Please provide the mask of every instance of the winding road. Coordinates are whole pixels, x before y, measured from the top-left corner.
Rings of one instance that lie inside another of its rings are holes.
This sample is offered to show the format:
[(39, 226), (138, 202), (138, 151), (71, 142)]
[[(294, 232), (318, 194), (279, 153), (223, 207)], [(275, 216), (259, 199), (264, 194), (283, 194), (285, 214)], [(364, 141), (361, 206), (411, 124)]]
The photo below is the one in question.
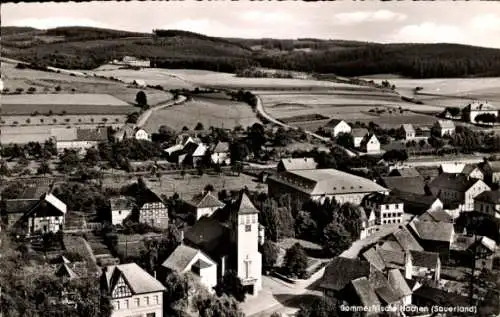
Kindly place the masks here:
[(136, 125), (135, 123), (135, 127), (139, 128), (143, 126), (147, 121), (152, 114), (154, 112), (171, 106), (180, 104), (186, 101), (187, 99), (186, 97), (181, 95), (182, 96), (180, 96), (174, 100), (170, 100), (166, 102), (153, 107), (152, 107), (141, 114), (138, 119)]

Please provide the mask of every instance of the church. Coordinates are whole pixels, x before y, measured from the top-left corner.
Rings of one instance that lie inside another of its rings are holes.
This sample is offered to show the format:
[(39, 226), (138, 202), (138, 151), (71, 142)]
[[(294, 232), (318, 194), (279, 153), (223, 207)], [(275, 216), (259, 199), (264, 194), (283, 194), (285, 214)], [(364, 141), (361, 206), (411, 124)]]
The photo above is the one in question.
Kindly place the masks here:
[(201, 284), (211, 290), (216, 286), (218, 280), (229, 270), (235, 271), (249, 294), (256, 296), (262, 287), (261, 277), (262, 273), (262, 257), (259, 251), (259, 244), (263, 244), (264, 236), (264, 228), (259, 223), (259, 212), (245, 193), (241, 193), (238, 199), (226, 209), (229, 210), (227, 218), (216, 213), (209, 217), (202, 217), (190, 228), (184, 234), (183, 244), (179, 245), (162, 265), (165, 270), (181, 273), (192, 272), (199, 280)]

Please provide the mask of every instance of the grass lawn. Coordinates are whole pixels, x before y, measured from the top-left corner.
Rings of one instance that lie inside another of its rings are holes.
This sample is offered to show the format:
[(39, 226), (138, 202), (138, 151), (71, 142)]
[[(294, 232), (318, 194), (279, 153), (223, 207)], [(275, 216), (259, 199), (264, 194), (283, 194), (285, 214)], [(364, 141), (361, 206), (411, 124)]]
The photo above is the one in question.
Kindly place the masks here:
[(180, 130), (185, 126), (193, 130), (197, 123), (201, 122), (206, 129), (212, 126), (217, 127), (232, 128), (239, 125), (245, 127), (259, 121), (250, 106), (244, 103), (232, 101), (225, 99), (214, 99), (202, 97), (200, 98), (195, 96), (194, 100), (157, 111), (149, 118), (144, 127), (149, 131), (157, 131), (161, 125), (166, 125), (174, 129)]

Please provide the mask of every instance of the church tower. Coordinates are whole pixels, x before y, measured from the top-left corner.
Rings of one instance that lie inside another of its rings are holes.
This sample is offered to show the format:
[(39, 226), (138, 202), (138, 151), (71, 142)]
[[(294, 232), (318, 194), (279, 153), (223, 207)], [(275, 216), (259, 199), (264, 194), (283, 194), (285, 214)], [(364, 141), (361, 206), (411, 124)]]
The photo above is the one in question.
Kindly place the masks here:
[(238, 210), (234, 213), (233, 224), (233, 231), (236, 249), (236, 264), (237, 276), (241, 279), (242, 283), (247, 289), (250, 294), (256, 295), (262, 288), (261, 282), (262, 266), (262, 257), (258, 249), (259, 245), (259, 225), (258, 216), (259, 212), (245, 193), (242, 193), (240, 200), (238, 202)]

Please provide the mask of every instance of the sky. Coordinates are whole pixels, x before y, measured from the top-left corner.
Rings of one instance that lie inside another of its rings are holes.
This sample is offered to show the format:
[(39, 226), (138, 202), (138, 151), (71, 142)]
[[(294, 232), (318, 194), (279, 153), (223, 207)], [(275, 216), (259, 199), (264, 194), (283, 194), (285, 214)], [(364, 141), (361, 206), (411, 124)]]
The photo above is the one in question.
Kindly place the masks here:
[(149, 32), (153, 29), (178, 29), (202, 33), (211, 36), (253, 38), (277, 38), (288, 39), (308, 37), (312, 38), (354, 40), (387, 43), (399, 42), (412, 43), (456, 43), (500, 48), (500, 2), (482, 2), (476, 1), (460, 2), (442, 1), (428, 2), (400, 1), (396, 2), (362, 1), (345, 1), (329, 2), (273, 1), (213, 1), (123, 2), (101, 1), (78, 3), (35, 3), (1, 4), (2, 26), (28, 26), (44, 29), (61, 26), (90, 26), (142, 32)]

